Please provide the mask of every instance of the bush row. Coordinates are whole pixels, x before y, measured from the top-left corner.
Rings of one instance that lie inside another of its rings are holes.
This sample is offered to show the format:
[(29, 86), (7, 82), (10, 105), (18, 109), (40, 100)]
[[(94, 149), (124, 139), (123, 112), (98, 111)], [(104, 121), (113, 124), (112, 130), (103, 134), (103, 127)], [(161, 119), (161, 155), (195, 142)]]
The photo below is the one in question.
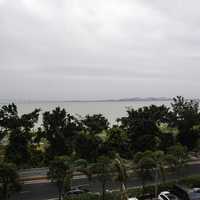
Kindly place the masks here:
[[(136, 197), (139, 199), (145, 199), (146, 196), (153, 197), (155, 194), (155, 186), (153, 185), (149, 185), (145, 187), (144, 190), (140, 187), (128, 189), (128, 193), (129, 197)], [(200, 187), (200, 175), (198, 176), (192, 176), (180, 179), (178, 182), (178, 184), (180, 184), (191, 188), (194, 187)], [(94, 194), (87, 193), (80, 196), (74, 197), (66, 197), (65, 200), (100, 200), (101, 198), (101, 196)], [(163, 183), (158, 185), (158, 193), (160, 193), (162, 191), (169, 190), (173, 189), (173, 187), (177, 182), (175, 181), (171, 181), (169, 182)], [(114, 192), (111, 194), (106, 194), (105, 200), (116, 200), (120, 199), (120, 197), (119, 192)]]

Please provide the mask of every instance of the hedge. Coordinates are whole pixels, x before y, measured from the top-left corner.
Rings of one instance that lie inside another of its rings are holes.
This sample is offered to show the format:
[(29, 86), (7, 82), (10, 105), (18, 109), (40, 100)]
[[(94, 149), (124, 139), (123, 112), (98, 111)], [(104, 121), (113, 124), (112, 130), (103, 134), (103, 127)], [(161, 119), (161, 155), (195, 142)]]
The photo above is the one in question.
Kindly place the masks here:
[[(140, 187), (130, 188), (128, 189), (128, 193), (129, 197), (136, 197), (139, 199), (145, 199), (146, 196), (153, 197), (155, 197), (155, 193), (154, 195), (155, 190), (155, 186), (153, 185), (149, 185), (145, 187), (144, 194), (145, 194), (143, 197), (143, 189)], [(191, 176), (184, 178), (180, 179), (178, 182), (180, 184), (191, 188), (194, 187), (200, 187), (200, 175), (198, 176)], [(101, 198), (101, 196), (90, 193), (88, 193), (75, 197), (66, 197), (65, 200), (100, 200)], [(172, 181), (164, 183), (158, 185), (158, 193), (160, 193), (162, 191), (171, 190), (173, 187), (177, 182), (173, 181)], [(114, 192), (110, 194), (106, 194), (105, 200), (116, 200), (120, 199), (120, 196), (118, 191), (114, 191)]]

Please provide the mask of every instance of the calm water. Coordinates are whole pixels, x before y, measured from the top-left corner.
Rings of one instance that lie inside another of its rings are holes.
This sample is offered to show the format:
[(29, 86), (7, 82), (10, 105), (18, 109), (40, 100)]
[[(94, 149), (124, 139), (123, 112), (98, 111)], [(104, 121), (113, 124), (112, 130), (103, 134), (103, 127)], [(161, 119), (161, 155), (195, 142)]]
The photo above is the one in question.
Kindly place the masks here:
[[(111, 124), (114, 124), (116, 119), (121, 117), (126, 116), (126, 110), (130, 107), (135, 108), (139, 108), (139, 107), (151, 105), (151, 104), (160, 105), (164, 104), (164, 105), (168, 106), (170, 105), (170, 101), (133, 101), (128, 102), (129, 101), (125, 102), (55, 102), (47, 103), (49, 102), (33, 103), (18, 103), (17, 105), (19, 114), (23, 114), (28, 113), (32, 111), (36, 108), (40, 108), (42, 110), (41, 114), (42, 113), (46, 111), (50, 111), (59, 105), (61, 108), (65, 108), (68, 113), (78, 116), (84, 116), (88, 114), (97, 114), (101, 113), (102, 114), (108, 119)], [(41, 115), (38, 124), (42, 123)]]

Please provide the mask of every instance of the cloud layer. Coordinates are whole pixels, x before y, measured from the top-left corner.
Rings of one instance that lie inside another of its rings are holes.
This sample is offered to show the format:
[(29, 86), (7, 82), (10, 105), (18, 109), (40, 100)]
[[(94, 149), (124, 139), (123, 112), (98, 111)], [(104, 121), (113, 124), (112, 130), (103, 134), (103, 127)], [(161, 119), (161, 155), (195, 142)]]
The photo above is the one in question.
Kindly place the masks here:
[(0, 0), (0, 99), (24, 99), (37, 100), (46, 99), (50, 100), (77, 99), (93, 99), (118, 98), (138, 96), (144, 97), (149, 96), (168, 96), (183, 95), (187, 97), (200, 97), (198, 93), (200, 84), (199, 80), (200, 68), (200, 14), (199, 10), (200, 2), (196, 0), (190, 2), (186, 0), (153, 1), (143, 0), (61, 0), (57, 1), (53, 0)]

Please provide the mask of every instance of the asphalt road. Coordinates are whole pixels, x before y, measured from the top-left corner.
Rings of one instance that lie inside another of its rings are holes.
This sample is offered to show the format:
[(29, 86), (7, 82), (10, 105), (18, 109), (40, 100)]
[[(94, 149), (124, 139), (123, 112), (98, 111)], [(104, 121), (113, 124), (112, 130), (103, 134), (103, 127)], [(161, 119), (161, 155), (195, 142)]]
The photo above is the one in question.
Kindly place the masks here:
[[(57, 195), (57, 190), (56, 186), (52, 183), (43, 180), (41, 181), (35, 181), (25, 182), (27, 183), (23, 185), (22, 191), (11, 198), (11, 200), (52, 200), (56, 199)], [(200, 165), (199, 163), (197, 164), (188, 166), (184, 173), (185, 176), (200, 174)], [(101, 185), (98, 181), (94, 179), (90, 185), (90, 191), (97, 192), (101, 192)], [(136, 178), (132, 177), (127, 181), (127, 186), (130, 187), (141, 186), (140, 182), (141, 181)], [(77, 179), (73, 180), (72, 185), (74, 186), (78, 186), (82, 185), (89, 184), (87, 179), (85, 178), (79, 178), (81, 179)], [(112, 181), (111, 180), (107, 186), (107, 189), (118, 189), (119, 185)], [(175, 177), (171, 176), (167, 178), (169, 180), (174, 178)]]

